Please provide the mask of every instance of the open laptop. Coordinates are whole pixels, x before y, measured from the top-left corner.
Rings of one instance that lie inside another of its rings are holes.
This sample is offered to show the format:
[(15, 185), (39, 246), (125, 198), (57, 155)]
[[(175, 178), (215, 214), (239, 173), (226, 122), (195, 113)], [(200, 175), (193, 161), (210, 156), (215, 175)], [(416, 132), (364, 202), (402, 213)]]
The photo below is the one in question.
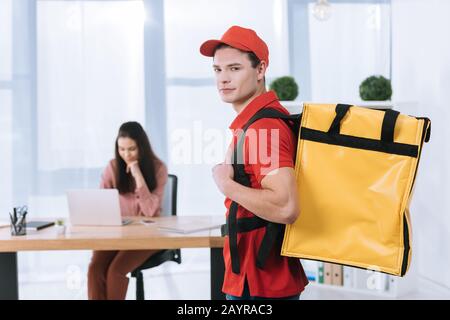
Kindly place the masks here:
[(123, 220), (121, 216), (119, 197), (118, 189), (81, 189), (79, 190), (70, 190), (66, 191), (68, 203), (70, 221), (72, 225), (99, 226), (117, 226), (129, 224), (132, 220)]

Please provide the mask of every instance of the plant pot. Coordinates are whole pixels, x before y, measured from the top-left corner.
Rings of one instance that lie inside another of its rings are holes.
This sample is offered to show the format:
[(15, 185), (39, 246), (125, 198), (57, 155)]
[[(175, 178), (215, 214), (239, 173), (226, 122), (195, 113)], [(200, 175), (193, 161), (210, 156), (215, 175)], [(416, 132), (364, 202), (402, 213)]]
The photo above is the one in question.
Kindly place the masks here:
[(64, 225), (55, 225), (56, 234), (61, 235), (65, 234), (66, 228), (66, 226)]

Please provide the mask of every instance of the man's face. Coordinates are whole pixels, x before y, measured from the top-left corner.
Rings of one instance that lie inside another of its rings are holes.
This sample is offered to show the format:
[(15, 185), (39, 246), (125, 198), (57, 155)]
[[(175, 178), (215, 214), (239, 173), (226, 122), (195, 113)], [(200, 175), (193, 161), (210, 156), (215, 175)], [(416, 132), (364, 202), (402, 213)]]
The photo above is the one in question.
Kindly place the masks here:
[(213, 66), (216, 78), (216, 83), (221, 99), (225, 102), (235, 104), (243, 103), (255, 94), (258, 87), (258, 80), (262, 80), (264, 76), (259, 70), (258, 67), (253, 69), (250, 59), (246, 53), (234, 48), (226, 47), (217, 50), (214, 56), (214, 64)]

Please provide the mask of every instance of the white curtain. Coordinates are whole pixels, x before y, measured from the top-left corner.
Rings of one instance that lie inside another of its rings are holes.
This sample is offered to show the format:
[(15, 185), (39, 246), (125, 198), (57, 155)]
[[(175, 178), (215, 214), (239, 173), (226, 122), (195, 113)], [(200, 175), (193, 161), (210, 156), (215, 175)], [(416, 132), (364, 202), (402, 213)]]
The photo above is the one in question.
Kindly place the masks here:
[(0, 194), (2, 195), (0, 198), (0, 213), (1, 211), (0, 221), (7, 222), (9, 218), (7, 213), (11, 210), (12, 204), (12, 145), (13, 141), (12, 132), (12, 108), (11, 89), (4, 89), (0, 88), (0, 141), (1, 149), (0, 172), (2, 172), (2, 181), (0, 184)]
[[(29, 205), (29, 219), (38, 219), (68, 216), (65, 191), (70, 188), (98, 188), (101, 171), (114, 155), (114, 141), (120, 124), (126, 121), (135, 120), (145, 125), (144, 36), (144, 10), (143, 1), (88, 1), (0, 0), (0, 141), (1, 147), (0, 168), (2, 175), (0, 186), (0, 220), (5, 220), (13, 205)], [(19, 252), (19, 282), (31, 284), (21, 288), (21, 297), (30, 298), (86, 298), (85, 277), (90, 255), (90, 251), (58, 251), (54, 252)], [(61, 282), (64, 292), (52, 289), (46, 285), (47, 290), (39, 292), (39, 283), (48, 284)], [(28, 290), (36, 284), (38, 291)]]
[(71, 168), (100, 168), (112, 157), (114, 138), (121, 123), (130, 120), (144, 121), (143, 22), (143, 2), (136, 1), (38, 1), (37, 20), (37, 40), (38, 128), (38, 169), (46, 171)]
[(12, 43), (12, 0), (0, 1), (0, 93), (0, 143), (1, 147), (0, 156), (0, 172), (3, 172), (0, 187), (0, 206), (0, 221), (8, 221), (8, 217), (7, 213), (10, 209), (12, 205), (12, 145), (13, 141), (12, 130)]

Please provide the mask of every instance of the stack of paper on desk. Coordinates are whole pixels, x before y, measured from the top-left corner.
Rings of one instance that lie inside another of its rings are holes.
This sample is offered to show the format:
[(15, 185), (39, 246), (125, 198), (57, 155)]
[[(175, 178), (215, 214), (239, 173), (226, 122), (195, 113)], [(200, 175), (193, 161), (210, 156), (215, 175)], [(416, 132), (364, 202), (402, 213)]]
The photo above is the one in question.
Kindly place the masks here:
[(10, 226), (10, 222), (6, 221), (0, 221), (0, 228), (4, 227), (8, 227)]
[(199, 222), (194, 220), (193, 221), (189, 221), (167, 222), (158, 222), (158, 228), (163, 231), (173, 232), (180, 233), (190, 233), (219, 228), (221, 227), (221, 223), (216, 223), (210, 222), (212, 223)]

